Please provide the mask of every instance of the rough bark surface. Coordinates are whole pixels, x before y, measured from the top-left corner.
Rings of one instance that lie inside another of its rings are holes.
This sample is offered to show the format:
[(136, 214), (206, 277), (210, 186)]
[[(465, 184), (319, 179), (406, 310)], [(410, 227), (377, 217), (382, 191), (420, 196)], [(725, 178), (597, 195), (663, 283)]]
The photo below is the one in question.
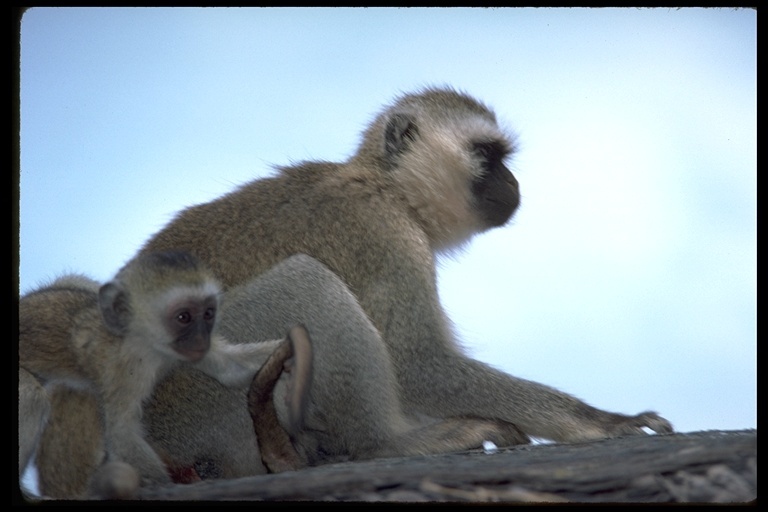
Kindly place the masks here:
[(395, 458), (333, 464), (296, 471), (230, 480), (206, 481), (193, 484), (142, 490), (139, 499), (162, 500), (377, 501), (410, 502), (437, 501), (466, 502), (746, 502), (757, 500), (757, 430), (735, 431), (708, 431), (680, 434), (630, 437), (575, 444), (546, 444), (502, 449), (490, 454), (481, 450), (433, 456)]

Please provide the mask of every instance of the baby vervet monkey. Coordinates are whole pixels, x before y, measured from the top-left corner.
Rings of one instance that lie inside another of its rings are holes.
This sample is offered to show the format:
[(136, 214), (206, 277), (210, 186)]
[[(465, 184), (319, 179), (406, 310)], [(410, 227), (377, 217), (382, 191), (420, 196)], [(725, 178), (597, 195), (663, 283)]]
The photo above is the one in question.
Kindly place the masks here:
[[(169, 484), (171, 479), (162, 458), (146, 441), (141, 421), (144, 401), (152, 392), (158, 380), (178, 364), (188, 363), (226, 385), (245, 389), (271, 354), (281, 348), (281, 363), (291, 357), (292, 343), (290, 338), (262, 342), (230, 344), (215, 332), (220, 291), (218, 283), (198, 259), (183, 251), (166, 251), (142, 254), (123, 267), (113, 280), (103, 285), (79, 275), (65, 276), (21, 298), (19, 304), (19, 410), (19, 459), (19, 473), (26, 467), (46, 418), (49, 403), (40, 390), (61, 386), (89, 390), (96, 395), (102, 414), (105, 463), (122, 463), (108, 465), (92, 487), (98, 493), (112, 484), (104, 481), (104, 474), (131, 474), (127, 467), (137, 471), (142, 485)], [(293, 402), (293, 418), (301, 418), (301, 400)], [(308, 334), (298, 326), (293, 334), (303, 336), (308, 347)], [(299, 386), (304, 393), (308, 384)]]

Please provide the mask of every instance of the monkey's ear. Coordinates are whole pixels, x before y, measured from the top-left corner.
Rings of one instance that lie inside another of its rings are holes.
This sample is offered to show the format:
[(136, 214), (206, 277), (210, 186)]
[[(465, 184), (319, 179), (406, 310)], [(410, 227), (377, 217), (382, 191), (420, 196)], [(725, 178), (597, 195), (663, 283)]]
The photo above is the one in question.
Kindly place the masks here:
[(388, 121), (385, 132), (385, 150), (386, 158), (391, 164), (395, 163), (398, 156), (407, 149), (410, 144), (418, 138), (418, 129), (413, 115), (406, 113), (393, 113)]
[(99, 290), (99, 307), (105, 324), (109, 331), (116, 335), (122, 335), (126, 333), (130, 317), (130, 311), (126, 292), (117, 283), (111, 282), (102, 286)]

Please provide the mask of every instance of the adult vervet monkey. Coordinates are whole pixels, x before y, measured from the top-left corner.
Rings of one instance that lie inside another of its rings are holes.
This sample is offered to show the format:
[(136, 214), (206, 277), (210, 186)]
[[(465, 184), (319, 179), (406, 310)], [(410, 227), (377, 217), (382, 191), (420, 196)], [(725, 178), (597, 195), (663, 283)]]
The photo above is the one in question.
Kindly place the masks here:
[[(507, 223), (519, 204), (518, 183), (503, 162), (514, 153), (514, 142), (498, 125), (493, 111), (468, 95), (449, 89), (433, 88), (402, 96), (382, 111), (369, 126), (356, 153), (345, 163), (307, 162), (279, 169), (274, 177), (253, 181), (216, 200), (184, 210), (142, 248), (142, 252), (174, 247), (190, 251), (207, 263), (227, 289), (242, 285), (293, 254), (304, 253), (319, 260), (344, 281), (378, 332), (394, 373), (401, 405), (408, 416), (490, 418), (513, 424), (527, 435), (558, 441), (573, 441), (642, 433), (644, 426), (661, 433), (673, 431), (669, 422), (652, 412), (631, 416), (603, 411), (549, 387), (510, 376), (460, 353), (437, 296), (435, 254), (468, 241), (475, 234)], [(152, 404), (161, 409), (181, 393), (194, 397), (197, 410), (221, 410), (195, 381), (202, 378), (183, 371), (160, 386)], [(210, 431), (236, 445), (244, 442), (240, 427), (223, 421), (210, 422)], [(303, 319), (315, 339), (318, 334), (311, 319)], [(146, 420), (151, 424), (155, 417), (148, 411)], [(180, 417), (195, 416), (192, 410)]]
[(519, 184), (503, 162), (514, 152), (513, 139), (499, 128), (494, 112), (474, 98), (450, 89), (433, 88), (402, 96), (378, 115), (364, 133), (358, 151), (345, 163), (309, 162), (278, 169), (277, 176), (253, 181), (216, 200), (184, 210), (144, 245), (143, 252), (177, 247), (189, 251), (205, 261), (227, 289), (244, 283), (295, 253), (305, 253), (319, 260), (343, 279), (379, 331), (393, 365), (405, 411), (441, 418), (464, 416), (500, 419), (514, 424), (530, 436), (559, 441), (575, 441), (642, 433), (645, 426), (657, 432), (671, 432), (671, 424), (652, 412), (631, 416), (603, 411), (552, 388), (513, 377), (460, 353), (437, 296), (435, 254), (467, 241), (475, 234), (506, 223), (519, 205)]
[[(87, 425), (89, 434), (102, 437), (106, 463), (119, 462), (125, 465), (109, 465), (113, 471), (96, 472), (98, 489), (125, 494), (125, 487), (102, 477), (106, 474), (125, 475), (127, 470), (137, 472), (143, 485), (172, 483), (163, 457), (145, 441), (141, 422), (143, 401), (151, 394), (156, 381), (181, 362), (195, 363), (195, 367), (229, 386), (247, 387), (262, 364), (273, 352), (288, 345), (281, 360), (270, 370), (275, 379), (279, 376), (280, 365), (292, 355), (292, 338), (301, 337), (305, 352), (310, 350), (308, 337), (303, 329), (292, 330), (288, 339), (232, 345), (214, 332), (221, 291), (218, 283), (193, 255), (179, 251), (143, 253), (121, 269), (112, 281), (99, 287), (98, 283), (79, 275), (65, 276), (22, 297), (19, 302), (19, 411), (19, 459), (20, 474), (28, 462), (50, 406), (44, 389), (60, 387), (91, 390), (101, 414), (101, 428), (94, 429), (73, 411), (75, 429), (65, 433), (72, 437), (82, 436), (81, 425)], [(77, 467), (94, 468), (99, 444), (87, 442), (78, 446), (86, 449), (84, 466), (70, 460)], [(308, 385), (298, 387), (299, 401), (290, 404), (288, 424), (299, 423), (294, 419), (303, 413), (302, 396)]]

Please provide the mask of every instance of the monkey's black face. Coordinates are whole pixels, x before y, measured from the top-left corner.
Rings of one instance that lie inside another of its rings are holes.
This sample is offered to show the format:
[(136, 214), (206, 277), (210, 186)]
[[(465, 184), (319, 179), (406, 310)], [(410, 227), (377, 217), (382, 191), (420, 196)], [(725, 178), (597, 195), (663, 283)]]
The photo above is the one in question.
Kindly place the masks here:
[(472, 149), (475, 154), (479, 156), (484, 172), (472, 182), (472, 189), (480, 215), (489, 227), (497, 227), (506, 223), (518, 207), (520, 202), (519, 186), (515, 177), (504, 164), (504, 159), (508, 153), (505, 145), (497, 141), (488, 141), (474, 144)]
[(205, 356), (210, 347), (211, 333), (215, 324), (217, 303), (215, 297), (210, 297), (203, 300), (186, 299), (175, 304), (169, 309), (169, 313), (165, 320), (168, 331), (172, 337), (174, 350), (186, 360), (192, 362), (198, 361)]

